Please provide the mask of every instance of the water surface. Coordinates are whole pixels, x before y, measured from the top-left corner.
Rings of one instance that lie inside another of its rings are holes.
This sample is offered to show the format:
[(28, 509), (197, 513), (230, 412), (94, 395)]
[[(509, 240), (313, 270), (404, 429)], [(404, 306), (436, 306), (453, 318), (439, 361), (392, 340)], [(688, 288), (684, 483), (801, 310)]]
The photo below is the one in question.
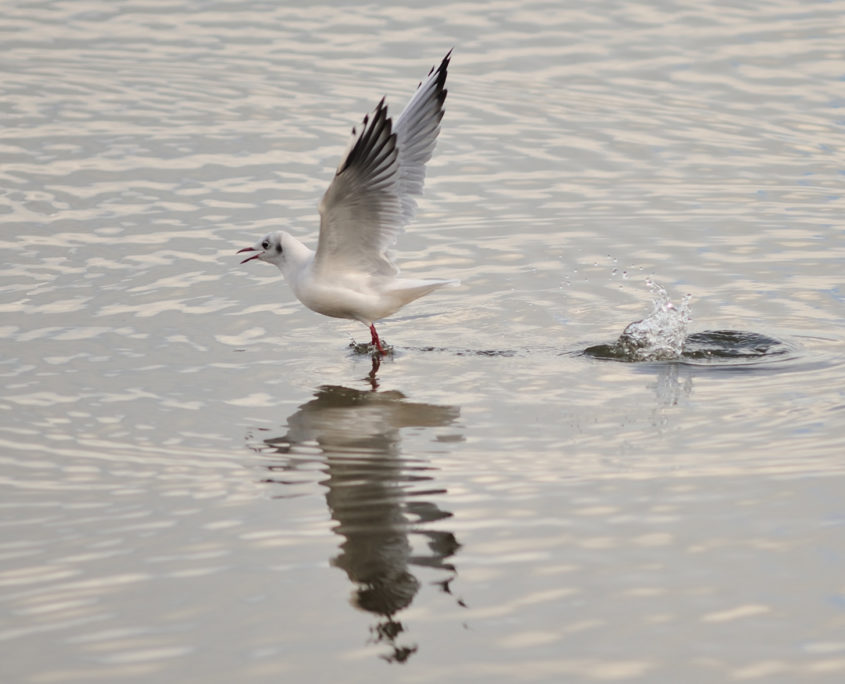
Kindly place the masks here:
[[(842, 2), (783, 2), (735, 7), (721, 3), (430, 3), (424, 8), (349, 4), (97, 2), (6, 2), (0, 24), (0, 160), (0, 330), (2, 334), (0, 418), (0, 652), (8, 681), (410, 681), (840, 681), (845, 675), (845, 369), (843, 346), (845, 27)], [(454, 45), (446, 117), (416, 221), (400, 242), (399, 262), (406, 274), (461, 279), (464, 285), (421, 299), (379, 327), (396, 352), (373, 374), (370, 360), (348, 348), (369, 336), (361, 325), (318, 317), (298, 304), (275, 271), (259, 263), (240, 266), (234, 252), (276, 227), (314, 241), (318, 203), (354, 125), (385, 94), (394, 113), (432, 64)], [(701, 362), (613, 363), (585, 355), (649, 312), (647, 277), (693, 299), (689, 335), (736, 330), (784, 342), (789, 352), (748, 364)]]

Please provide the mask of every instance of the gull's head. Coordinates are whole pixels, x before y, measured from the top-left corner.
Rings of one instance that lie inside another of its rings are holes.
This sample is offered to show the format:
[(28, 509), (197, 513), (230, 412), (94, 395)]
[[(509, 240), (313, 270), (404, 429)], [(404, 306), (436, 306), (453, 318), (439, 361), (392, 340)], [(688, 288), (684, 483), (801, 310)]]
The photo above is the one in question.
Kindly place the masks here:
[(283, 263), (285, 255), (284, 242), (285, 234), (282, 232), (274, 232), (266, 235), (252, 247), (247, 247), (240, 250), (236, 253), (255, 252), (243, 260), (242, 264), (255, 259), (263, 261), (279, 266)]

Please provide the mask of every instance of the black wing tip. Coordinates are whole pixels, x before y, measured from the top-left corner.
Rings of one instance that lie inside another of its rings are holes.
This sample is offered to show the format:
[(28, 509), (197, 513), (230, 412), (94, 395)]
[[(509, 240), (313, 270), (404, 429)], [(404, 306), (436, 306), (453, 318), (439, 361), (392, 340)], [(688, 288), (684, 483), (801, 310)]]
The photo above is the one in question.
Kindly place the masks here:
[(450, 63), (452, 54), (454, 48), (450, 48), (442, 60), (439, 68), (445, 73)]
[[(455, 48), (450, 48), (446, 54), (441, 61), (439, 65), (436, 66), (436, 70), (443, 73), (445, 79), (445, 75), (451, 60), (452, 53)], [(429, 73), (435, 72), (435, 66), (434, 65)]]
[[(383, 96), (376, 106), (371, 116), (367, 114), (363, 117), (363, 121), (359, 134), (353, 126), (352, 135), (357, 137), (348, 154), (336, 171), (336, 175), (340, 175), (363, 154), (376, 134), (376, 129), (386, 127), (389, 144), (395, 145), (395, 134), (392, 130), (392, 121), (387, 113), (386, 96)], [(427, 78), (436, 72), (437, 84), (437, 97), (442, 109), (448, 91), (445, 87), (447, 72), (454, 47), (449, 49), (439, 65), (432, 66)], [(444, 115), (441, 108), (438, 120)]]
[[(437, 87), (440, 92), (439, 95), (441, 102), (445, 101), (446, 92), (445, 83), (452, 53), (454, 48), (450, 48), (449, 50), (436, 68)], [(435, 71), (435, 67), (433, 67), (429, 73), (429, 78)]]
[[(362, 135), (364, 134), (371, 121), (372, 121), (374, 127), (380, 118), (385, 118), (389, 119), (387, 115), (386, 95), (378, 102), (372, 113), (368, 113), (363, 116), (362, 123)], [(353, 126), (353, 133), (355, 132), (355, 128)]]
[[(385, 139), (382, 148), (387, 147), (389, 154), (395, 147), (396, 135), (393, 129), (393, 122), (387, 112), (386, 98), (384, 96), (379, 102), (373, 112), (364, 116), (360, 132), (357, 137), (343, 162), (339, 166), (335, 175), (340, 175), (351, 166), (365, 159), (375, 140), (383, 134)], [(356, 130), (353, 126), (353, 135), (356, 135)]]
[[(430, 69), (427, 75), (427, 78), (437, 71), (438, 73), (442, 73), (442, 80), (445, 80), (446, 73), (450, 62), (452, 53), (455, 47), (450, 48), (444, 57), (441, 61), (439, 65), (433, 65)], [(418, 85), (418, 87), (422, 85), (422, 81)]]

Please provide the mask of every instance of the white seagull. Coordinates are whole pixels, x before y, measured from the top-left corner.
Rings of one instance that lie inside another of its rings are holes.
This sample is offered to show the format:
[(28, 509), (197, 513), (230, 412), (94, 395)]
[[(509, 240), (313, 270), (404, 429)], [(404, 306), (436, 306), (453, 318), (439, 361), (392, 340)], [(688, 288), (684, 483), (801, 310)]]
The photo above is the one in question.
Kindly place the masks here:
[(269, 233), (253, 246), (237, 252), (257, 252), (240, 263), (257, 259), (277, 266), (299, 300), (313, 311), (332, 317), (354, 319), (369, 327), (373, 344), (380, 354), (386, 354), (373, 323), (394, 313), (406, 304), (443, 286), (457, 283), (451, 280), (407, 279), (397, 277), (399, 271), (387, 253), (416, 210), (415, 196), (422, 194), (426, 162), (431, 158), (439, 131), (447, 93), (445, 83), (451, 50), (436, 69), (432, 68), (395, 122), (388, 116), (384, 97), (371, 115), (365, 116), (360, 131), (352, 130), (352, 140), (319, 207), (321, 218), (317, 247), (315, 252), (284, 231)]

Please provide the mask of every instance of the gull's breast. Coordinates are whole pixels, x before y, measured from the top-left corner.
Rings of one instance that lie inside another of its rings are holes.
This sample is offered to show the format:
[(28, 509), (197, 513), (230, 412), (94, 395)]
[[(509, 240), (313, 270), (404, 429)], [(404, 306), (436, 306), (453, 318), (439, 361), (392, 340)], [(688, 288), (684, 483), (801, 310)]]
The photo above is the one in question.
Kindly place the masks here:
[(378, 286), (373, 277), (365, 274), (346, 274), (341, 278), (318, 278), (310, 274), (294, 287), (295, 294), (304, 305), (315, 312), (331, 317), (353, 319), (371, 323), (394, 313), (402, 304), (389, 289)]

